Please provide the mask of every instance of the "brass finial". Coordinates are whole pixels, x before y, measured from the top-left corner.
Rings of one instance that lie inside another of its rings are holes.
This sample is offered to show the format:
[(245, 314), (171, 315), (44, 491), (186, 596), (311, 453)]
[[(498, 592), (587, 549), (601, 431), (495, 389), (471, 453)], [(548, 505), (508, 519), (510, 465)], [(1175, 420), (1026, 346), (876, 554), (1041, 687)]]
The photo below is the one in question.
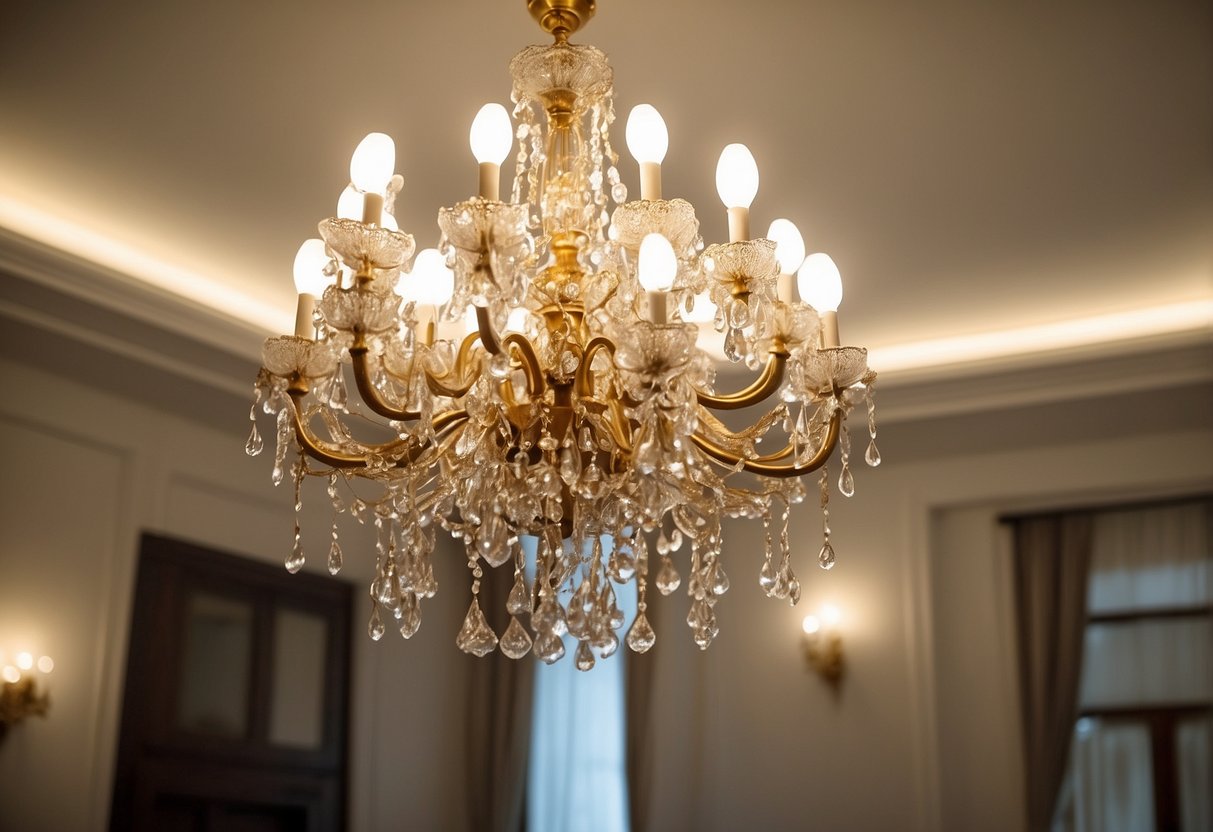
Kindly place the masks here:
[(596, 11), (596, 0), (527, 0), (527, 7), (531, 14), (539, 23), (543, 29), (554, 37), (557, 43), (567, 42), (569, 36), (586, 24)]

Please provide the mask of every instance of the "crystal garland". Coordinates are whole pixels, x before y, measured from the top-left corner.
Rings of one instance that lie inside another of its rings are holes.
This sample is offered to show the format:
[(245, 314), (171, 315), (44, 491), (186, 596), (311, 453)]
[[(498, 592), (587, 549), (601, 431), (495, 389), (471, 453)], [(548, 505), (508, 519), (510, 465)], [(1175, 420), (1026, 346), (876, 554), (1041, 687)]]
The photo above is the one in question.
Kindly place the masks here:
[[(830, 477), (824, 463), (838, 446), (840, 493), (854, 494), (847, 415), (857, 405), (867, 405), (869, 466), (879, 465), (871, 372), (861, 347), (818, 347), (819, 319), (812, 307), (777, 296), (775, 243), (760, 239), (704, 246), (692, 206), (683, 200), (628, 200), (608, 134), (614, 118), (611, 69), (599, 49), (562, 43), (526, 48), (511, 63), (517, 155), (510, 203), (475, 197), (438, 213), (440, 248), (454, 274), (454, 290), (437, 323), (442, 327), (475, 306), (479, 325), (466, 339), (428, 338), (418, 304), (402, 301), (393, 291), (414, 251), (412, 236), (376, 224), (336, 218), (321, 222), (333, 284), (323, 292), (314, 321), (319, 337), (281, 336), (266, 340), (246, 452), (256, 456), (264, 447), (255, 421), (258, 408), (277, 420), (273, 483), (294, 479), (297, 517), (287, 569), (296, 573), (305, 563), (298, 518), (303, 477), (325, 477), (333, 514), (327, 569), (335, 575), (343, 565), (336, 517), (344, 513), (376, 529), (369, 634), (379, 640), (390, 617), (407, 639), (421, 627), (421, 602), (437, 593), (432, 559), (439, 527), (465, 545), (471, 601), (456, 641), (459, 649), (482, 657), (496, 648), (515, 660), (532, 651), (548, 664), (564, 656), (564, 633), (576, 638), (575, 663), (583, 671), (617, 651), (623, 619), (614, 586), (636, 581), (639, 610), (625, 637), (630, 649), (644, 653), (657, 639), (646, 614), (649, 579), (664, 596), (686, 583), (692, 638), (705, 649), (718, 633), (714, 606), (731, 586), (722, 561), (722, 519), (761, 519), (766, 544), (757, 582), (768, 596), (797, 603), (802, 587), (791, 566), (789, 510), (807, 497), (801, 475), (817, 470), (823, 525), (820, 567), (833, 567), (828, 508)], [(711, 412), (726, 398), (715, 396), (713, 361), (698, 345), (699, 327), (681, 320), (704, 292), (716, 307), (714, 322), (729, 360), (763, 372), (750, 399), (775, 395), (776, 405), (744, 430), (732, 431)], [(654, 323), (638, 312), (645, 295), (637, 280), (636, 251), (643, 236), (664, 234), (678, 258), (673, 321)], [(513, 568), (508, 627), (499, 637), (487, 623), (479, 598), (484, 565)], [(571, 98), (580, 145), (553, 174), (551, 110), (557, 94)], [(355, 438), (351, 425), (367, 422), (366, 409), (381, 415), (390, 437), (378, 444)], [(520, 536), (538, 539), (534, 578), (528, 587)], [(758, 443), (777, 433), (787, 436), (784, 450), (760, 456)], [(373, 500), (352, 488), (356, 478), (375, 482)], [(346, 383), (351, 373), (364, 405), (351, 406)]]

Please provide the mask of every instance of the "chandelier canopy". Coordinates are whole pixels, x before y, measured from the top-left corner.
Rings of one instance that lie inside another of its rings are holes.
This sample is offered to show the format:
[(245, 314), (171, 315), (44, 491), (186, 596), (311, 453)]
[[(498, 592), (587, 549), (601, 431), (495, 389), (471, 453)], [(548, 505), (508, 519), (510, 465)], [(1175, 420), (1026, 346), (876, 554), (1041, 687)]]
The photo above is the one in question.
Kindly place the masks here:
[[(391, 138), (373, 132), (356, 149), (337, 216), (319, 223), (320, 239), (304, 242), (294, 264), (299, 299), (296, 333), (266, 340), (247, 450), (253, 456), (263, 447), (254, 416), (258, 406), (277, 420), (274, 484), (293, 476), (298, 513), (304, 476), (326, 477), (334, 514), (328, 568), (335, 575), (343, 564), (336, 519), (342, 512), (374, 525), (378, 536), (369, 635), (379, 640), (393, 618), (407, 639), (421, 626), (421, 602), (438, 591), (431, 559), (439, 527), (465, 544), (472, 600), (456, 643), (478, 657), (498, 648), (515, 660), (532, 651), (548, 664), (564, 656), (566, 632), (577, 640), (575, 664), (584, 671), (616, 651), (624, 621), (613, 587), (635, 581), (639, 609), (624, 638), (631, 650), (646, 652), (657, 639), (645, 613), (649, 583), (668, 596), (686, 580), (694, 641), (705, 649), (719, 632), (713, 607), (730, 586), (722, 561), (725, 518), (761, 520), (766, 546), (757, 581), (766, 595), (796, 603), (802, 588), (790, 565), (789, 509), (807, 498), (803, 477), (814, 472), (824, 524), (819, 566), (831, 568), (827, 462), (837, 449), (840, 492), (854, 493), (847, 416), (857, 404), (867, 405), (868, 465), (879, 465), (870, 371), (863, 348), (839, 345), (836, 310), (842, 294), (838, 270), (826, 254), (805, 255), (800, 233), (787, 219), (773, 222), (766, 238), (750, 239), (749, 208), (759, 187), (756, 163), (744, 144), (727, 145), (717, 166), (717, 187), (728, 213), (730, 241), (704, 246), (694, 209), (686, 200), (662, 198), (660, 167), (669, 143), (665, 123), (651, 105), (636, 106), (628, 120), (625, 139), (640, 168), (641, 199), (629, 201), (611, 142), (613, 72), (603, 52), (567, 40), (595, 11), (594, 0), (528, 0), (528, 7), (555, 43), (525, 48), (511, 60), (513, 110), (487, 104), (472, 123), (471, 148), (480, 166), (480, 195), (438, 212), (439, 244), (415, 255), (414, 236), (399, 230), (390, 211), (400, 189)], [(508, 628), (498, 637), (485, 619), (479, 597), (484, 565), (514, 569)], [(723, 357), (758, 374), (744, 390), (719, 394), (706, 344), (723, 337)], [(518, 141), (509, 201), (499, 198), (500, 169)], [(716, 413), (763, 408), (743, 429), (727, 426)], [(298, 518), (288, 571), (304, 564)], [(534, 573), (528, 572), (522, 541), (534, 540)], [(347, 378), (352, 379), (361, 405), (347, 399)]]

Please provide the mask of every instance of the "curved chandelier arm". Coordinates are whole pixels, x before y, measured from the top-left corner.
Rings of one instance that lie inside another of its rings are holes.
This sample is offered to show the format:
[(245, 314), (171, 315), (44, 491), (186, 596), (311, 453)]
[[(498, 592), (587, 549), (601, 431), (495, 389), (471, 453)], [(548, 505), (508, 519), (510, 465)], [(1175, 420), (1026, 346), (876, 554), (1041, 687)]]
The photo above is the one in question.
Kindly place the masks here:
[(788, 354), (782, 351), (773, 351), (769, 354), (767, 362), (758, 378), (746, 388), (735, 393), (717, 396), (696, 390), (698, 402), (707, 407), (718, 410), (742, 409), (762, 402), (778, 389), (783, 380)]
[[(507, 351), (512, 347), (517, 354), (528, 380), (528, 389), (533, 398), (541, 396), (546, 388), (542, 367), (531, 343), (520, 333), (510, 333), (503, 338), (499, 338), (492, 325), (487, 308), (475, 306), (479, 339), (489, 354), (498, 355)], [(470, 350), (469, 335), (461, 346), (460, 355), (462, 355), (465, 347)]]
[[(739, 456), (697, 433), (691, 435), (692, 441), (704, 452), (727, 465), (735, 466), (741, 461), (743, 469), (751, 473), (780, 478), (796, 477), (812, 472), (824, 465), (831, 455), (837, 443), (842, 417), (841, 410), (831, 417), (821, 445), (813, 456), (802, 465), (778, 465), (765, 462), (760, 459), (749, 460)], [(793, 452), (786, 448), (781, 454), (785, 456)]]
[(364, 341), (351, 346), (349, 350), (358, 392), (364, 403), (375, 413), (386, 418), (398, 421), (412, 421), (420, 418), (420, 412), (394, 407), (386, 401), (371, 380), (368, 359), (368, 349)]
[[(296, 437), (302, 449), (310, 456), (320, 462), (336, 468), (357, 468), (366, 466), (367, 456), (344, 453), (325, 448), (320, 441), (311, 434), (302, 416), (303, 410), (302, 399), (308, 392), (304, 389), (292, 389), (288, 391), (292, 401), (292, 413)], [(368, 454), (391, 455), (407, 447), (409, 441), (398, 440), (393, 442), (368, 447)], [(397, 465), (406, 464), (414, 458), (413, 451), (420, 452), (424, 446), (419, 446), (404, 455)]]
[(608, 338), (599, 336), (592, 339), (586, 347), (582, 355), (580, 363), (577, 369), (575, 380), (575, 391), (578, 396), (587, 398), (593, 396), (593, 375), (591, 369), (591, 365), (598, 352), (602, 350), (608, 350), (613, 356), (615, 351), (615, 344)]

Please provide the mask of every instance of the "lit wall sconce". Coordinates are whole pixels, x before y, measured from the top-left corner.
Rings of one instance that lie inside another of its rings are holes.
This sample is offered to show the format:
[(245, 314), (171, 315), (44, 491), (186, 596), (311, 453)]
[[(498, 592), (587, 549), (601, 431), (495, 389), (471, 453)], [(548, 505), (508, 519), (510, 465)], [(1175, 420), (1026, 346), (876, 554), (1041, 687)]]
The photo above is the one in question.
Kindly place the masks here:
[(840, 684), (844, 671), (844, 661), (840, 628), (841, 614), (837, 607), (829, 604), (821, 608), (820, 615), (809, 615), (804, 618), (802, 625), (804, 632), (802, 642), (805, 658), (810, 667), (823, 677), (825, 681), (835, 688)]
[(36, 660), (30, 652), (21, 652), (15, 655), (14, 664), (6, 664), (0, 671), (0, 678), (3, 682), (0, 692), (0, 741), (4, 738), (9, 728), (32, 716), (45, 716), (49, 708), (49, 697), (44, 679), (54, 668), (54, 661), (48, 656), (42, 656)]

